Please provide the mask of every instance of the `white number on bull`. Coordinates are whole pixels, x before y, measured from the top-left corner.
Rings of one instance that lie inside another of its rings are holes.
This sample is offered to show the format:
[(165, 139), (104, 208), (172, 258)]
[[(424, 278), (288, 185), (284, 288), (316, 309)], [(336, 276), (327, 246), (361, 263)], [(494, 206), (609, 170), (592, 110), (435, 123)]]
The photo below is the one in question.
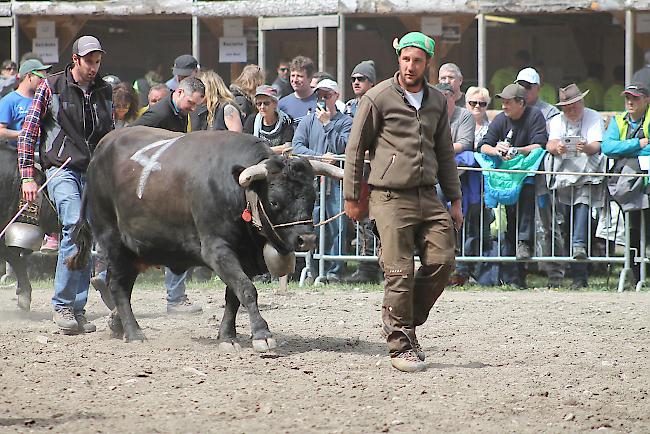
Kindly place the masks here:
[[(182, 136), (176, 138), (167, 140), (163, 140), (152, 143), (142, 148), (133, 154), (130, 159), (140, 164), (143, 168), (139, 181), (137, 191), (137, 195), (139, 199), (142, 199), (143, 194), (149, 175), (154, 171), (158, 171), (162, 168), (158, 160), (163, 153)], [(144, 154), (148, 151), (155, 148), (160, 148), (150, 157)]]

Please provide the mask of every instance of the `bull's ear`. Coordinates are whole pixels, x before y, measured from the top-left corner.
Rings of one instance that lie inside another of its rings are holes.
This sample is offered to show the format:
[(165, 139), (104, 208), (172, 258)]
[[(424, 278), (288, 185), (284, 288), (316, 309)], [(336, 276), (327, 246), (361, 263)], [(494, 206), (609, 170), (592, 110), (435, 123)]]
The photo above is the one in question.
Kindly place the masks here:
[(232, 174), (234, 178), (236, 183), (239, 184), (239, 176), (245, 169), (246, 168), (240, 165), (236, 165), (232, 167)]

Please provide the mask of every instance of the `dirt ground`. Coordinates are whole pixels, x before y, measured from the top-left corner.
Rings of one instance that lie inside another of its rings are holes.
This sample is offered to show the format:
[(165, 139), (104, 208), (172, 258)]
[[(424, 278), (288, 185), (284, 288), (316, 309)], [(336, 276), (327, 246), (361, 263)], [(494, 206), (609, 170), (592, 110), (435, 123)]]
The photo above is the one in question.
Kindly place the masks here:
[(12, 289), (0, 289), (0, 432), (256, 433), (355, 432), (571, 432), (593, 430), (609, 432), (650, 432), (650, 293), (524, 291), (520, 292), (446, 292), (436, 305), (427, 324), (419, 330), (419, 339), (427, 354), (428, 370), (417, 374), (400, 373), (391, 367), (378, 331), (381, 292), (349, 289), (294, 290), (288, 295), (279, 295), (269, 288), (260, 290), (261, 309), (280, 345), (274, 353), (258, 354), (251, 349), (247, 314), (240, 310), (238, 328), (242, 351), (234, 355), (217, 351), (216, 335), (223, 308), (223, 288), (218, 284), (191, 285), (189, 296), (204, 305), (204, 314), (191, 317), (169, 317), (166, 313), (162, 284), (142, 285), (134, 292), (134, 310), (148, 338), (148, 342), (127, 344), (110, 338), (106, 322), (107, 310), (93, 290), (87, 312), (99, 329), (96, 333), (77, 336), (61, 336), (52, 323), (49, 303), (51, 282), (43, 282), (35, 291), (31, 314), (18, 313)]

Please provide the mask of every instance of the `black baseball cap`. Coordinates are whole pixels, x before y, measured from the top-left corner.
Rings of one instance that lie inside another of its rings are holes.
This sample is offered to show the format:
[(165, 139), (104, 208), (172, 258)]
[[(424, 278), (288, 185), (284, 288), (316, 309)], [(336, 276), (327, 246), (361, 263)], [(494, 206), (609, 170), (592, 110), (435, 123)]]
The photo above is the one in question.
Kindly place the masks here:
[(625, 89), (621, 94), (622, 95), (628, 94), (636, 97), (643, 96), (647, 97), (650, 96), (650, 92), (646, 86), (640, 83), (635, 83), (628, 85)]
[(198, 67), (198, 62), (196, 58), (189, 54), (185, 54), (180, 56), (175, 59), (174, 64), (172, 71), (173, 75), (184, 76), (190, 76)]

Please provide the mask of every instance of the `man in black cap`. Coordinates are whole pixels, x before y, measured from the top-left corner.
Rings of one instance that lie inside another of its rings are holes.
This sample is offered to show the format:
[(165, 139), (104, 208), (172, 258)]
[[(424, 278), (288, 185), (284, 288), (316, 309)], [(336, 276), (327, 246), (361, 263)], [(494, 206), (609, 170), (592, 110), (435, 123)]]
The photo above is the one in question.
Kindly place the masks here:
[[(638, 157), (650, 155), (650, 89), (643, 83), (632, 83), (626, 87), (622, 94), (625, 98), (626, 111), (618, 114), (610, 121), (601, 145), (602, 153), (616, 161), (610, 171), (621, 173), (634, 171), (642, 173)], [(630, 239), (630, 245), (632, 258), (636, 255), (633, 251), (640, 252), (641, 226), (641, 217), (643, 212), (646, 231), (648, 231), (650, 218), (649, 200), (644, 183), (640, 178), (635, 183), (625, 177), (619, 177), (608, 181), (608, 187), (611, 195), (629, 215)], [(632, 268), (635, 283), (640, 280), (640, 267), (638, 262), (633, 261)], [(644, 257), (643, 253), (638, 255)]]
[(165, 83), (172, 93), (177, 89), (180, 82), (185, 78), (191, 76), (195, 76), (198, 72), (198, 60), (189, 54), (184, 54), (176, 58), (172, 69), (173, 77)]
[[(503, 112), (499, 113), (490, 125), (487, 132), (479, 144), (480, 152), (490, 156), (496, 156), (505, 161), (510, 160), (518, 154), (527, 155), (536, 148), (544, 148), (548, 140), (545, 117), (539, 109), (526, 105), (527, 90), (519, 84), (514, 83), (506, 86), (496, 97), (501, 99)], [(507, 222), (506, 238), (510, 244), (511, 248), (516, 248), (516, 258), (524, 260), (530, 259), (534, 240), (535, 185), (533, 177), (527, 177), (518, 198), (518, 205), (506, 206)], [(519, 262), (517, 274), (510, 283), (520, 287), (525, 287), (525, 265)]]
[[(365, 60), (356, 65), (351, 74), (351, 85), (355, 97), (346, 102), (344, 112), (353, 118), (361, 98), (367, 91), (373, 87), (376, 81), (376, 74), (374, 60)], [(379, 283), (383, 277), (378, 263), (373, 262), (361, 261), (356, 271), (345, 279), (345, 283)], [(375, 248), (379, 246), (379, 240), (373, 235), (371, 222), (369, 218), (365, 218), (359, 222), (359, 233), (356, 241), (360, 244), (359, 253), (365, 256), (371, 256), (375, 255)], [(367, 182), (369, 168), (364, 166), (364, 178)]]
[[(96, 327), (86, 319), (84, 310), (87, 299), (90, 279), (91, 260), (85, 269), (78, 271), (70, 271), (64, 263), (66, 258), (74, 254), (77, 250), (71, 238), (73, 226), (77, 222), (81, 209), (81, 199), (85, 182), (85, 173), (92, 155), (99, 141), (114, 128), (112, 113), (112, 90), (110, 85), (102, 80), (98, 73), (105, 52), (96, 38), (92, 36), (82, 36), (74, 42), (72, 49), (72, 62), (61, 72), (52, 75), (40, 82), (18, 138), (18, 160), (22, 184), (22, 196), (25, 201), (35, 201), (38, 187), (34, 179), (34, 153), (37, 143), (40, 148), (40, 161), (49, 180), (48, 189), (49, 197), (55, 204), (62, 227), (62, 236), (58, 256), (52, 302), (54, 313), (54, 321), (64, 334), (86, 333), (95, 331)], [(69, 157), (69, 164), (53, 176)]]
[(351, 84), (355, 97), (346, 103), (345, 113), (352, 117), (354, 117), (358, 103), (361, 98), (369, 89), (373, 87), (376, 81), (376, 74), (374, 61), (370, 60), (366, 60), (359, 63), (353, 70), (351, 74)]

